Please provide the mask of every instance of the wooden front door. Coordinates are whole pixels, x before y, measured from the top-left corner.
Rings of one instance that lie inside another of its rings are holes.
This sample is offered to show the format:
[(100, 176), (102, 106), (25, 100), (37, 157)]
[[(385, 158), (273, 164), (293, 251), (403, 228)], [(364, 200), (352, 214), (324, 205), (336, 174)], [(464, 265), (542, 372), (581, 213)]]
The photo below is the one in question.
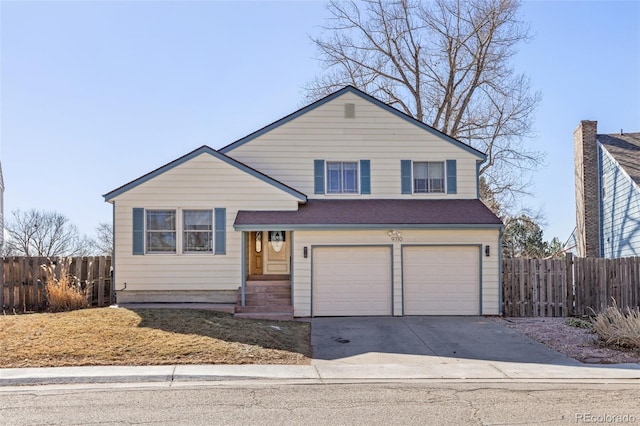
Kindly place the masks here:
[(266, 255), (264, 273), (267, 274), (289, 274), (290, 254), (290, 241), (289, 243), (290, 234), (285, 231), (264, 231), (264, 247)]
[(263, 275), (263, 253), (264, 249), (263, 244), (263, 232), (259, 231), (250, 233), (249, 249), (251, 254), (250, 259), (250, 275)]

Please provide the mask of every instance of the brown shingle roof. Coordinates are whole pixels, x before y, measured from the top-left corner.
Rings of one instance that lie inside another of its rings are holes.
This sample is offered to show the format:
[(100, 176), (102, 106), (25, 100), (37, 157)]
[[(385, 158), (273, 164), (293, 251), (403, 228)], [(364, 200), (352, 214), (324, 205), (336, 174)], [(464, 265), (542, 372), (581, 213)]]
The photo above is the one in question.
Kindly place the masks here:
[(606, 135), (598, 134), (597, 139), (624, 169), (637, 184), (640, 185), (640, 133), (628, 133), (626, 134), (614, 134)]
[(351, 200), (324, 200), (312, 199), (301, 205), (297, 211), (239, 211), (234, 225), (239, 228), (255, 226), (307, 226), (311, 227), (315, 225), (343, 227), (369, 225), (379, 226), (445, 225), (502, 225), (501, 220), (479, 200), (447, 200), (386, 200), (379, 199)]

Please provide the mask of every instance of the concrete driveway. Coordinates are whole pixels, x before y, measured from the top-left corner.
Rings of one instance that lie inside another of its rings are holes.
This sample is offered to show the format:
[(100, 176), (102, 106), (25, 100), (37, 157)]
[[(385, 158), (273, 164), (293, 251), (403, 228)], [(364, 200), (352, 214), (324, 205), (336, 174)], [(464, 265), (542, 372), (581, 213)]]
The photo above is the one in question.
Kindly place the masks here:
[(376, 364), (393, 363), (421, 363), (426, 361), (433, 362), (433, 357), (564, 365), (580, 365), (579, 361), (574, 360), (499, 324), (491, 319), (480, 317), (432, 316), (410, 317), (349, 317), (313, 318), (311, 322), (312, 328), (311, 339), (314, 363), (326, 360), (348, 363)]

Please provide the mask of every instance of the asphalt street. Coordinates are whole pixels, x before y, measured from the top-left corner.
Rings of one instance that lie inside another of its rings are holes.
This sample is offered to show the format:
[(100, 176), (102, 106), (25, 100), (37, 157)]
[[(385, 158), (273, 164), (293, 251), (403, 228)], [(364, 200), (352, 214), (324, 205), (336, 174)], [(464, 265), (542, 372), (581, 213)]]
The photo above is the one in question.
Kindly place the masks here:
[(259, 382), (243, 383), (219, 382), (166, 387), (156, 383), (146, 388), (132, 385), (126, 388), (114, 385), (30, 387), (0, 393), (0, 423), (15, 425), (81, 425), (92, 424), (115, 425), (143, 424), (176, 425), (257, 425), (310, 424), (387, 425), (392, 424), (415, 425), (463, 425), (543, 424), (547, 425), (639, 423), (638, 384), (496, 383), (444, 383), (440, 382), (370, 384), (365, 383), (312, 385)]

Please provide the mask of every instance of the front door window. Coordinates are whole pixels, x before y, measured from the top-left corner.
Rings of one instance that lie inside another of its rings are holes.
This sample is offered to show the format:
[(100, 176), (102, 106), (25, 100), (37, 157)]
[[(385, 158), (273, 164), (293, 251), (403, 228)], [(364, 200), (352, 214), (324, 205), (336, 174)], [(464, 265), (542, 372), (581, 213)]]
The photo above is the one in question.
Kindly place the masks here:
[(256, 253), (261, 253), (262, 251), (262, 233), (261, 231), (257, 231), (256, 233), (255, 231), (255, 249)]
[(278, 253), (281, 251), (284, 245), (285, 237), (285, 232), (283, 231), (270, 231), (269, 238), (270, 243), (273, 250)]

